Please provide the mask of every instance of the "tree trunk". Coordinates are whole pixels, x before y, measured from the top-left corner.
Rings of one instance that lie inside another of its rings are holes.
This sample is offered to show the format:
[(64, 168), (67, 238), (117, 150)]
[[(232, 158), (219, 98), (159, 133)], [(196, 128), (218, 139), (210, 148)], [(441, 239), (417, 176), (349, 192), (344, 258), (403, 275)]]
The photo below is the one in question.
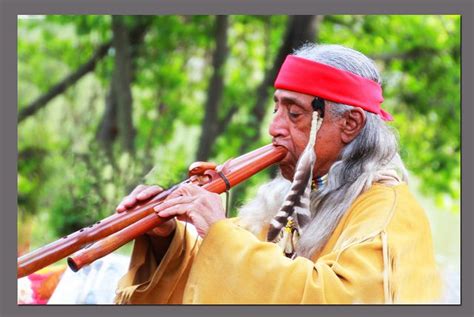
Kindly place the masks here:
[[(289, 16), (284, 40), (274, 61), (273, 65), (266, 73), (262, 82), (257, 90), (257, 100), (253, 108), (254, 117), (249, 123), (249, 128), (255, 131), (254, 137), (244, 140), (238, 152), (241, 154), (245, 153), (253, 149), (254, 144), (260, 139), (260, 125), (264, 118), (269, 97), (274, 81), (283, 62), (287, 55), (292, 53), (293, 49), (297, 48), (306, 42), (313, 42), (317, 41), (319, 26), (323, 17), (317, 16)], [(246, 188), (246, 182), (234, 188), (232, 194), (231, 210), (235, 213), (235, 207), (240, 204)]]
[(112, 145), (117, 138), (118, 133), (117, 118), (117, 106), (113, 89), (110, 89), (106, 98), (105, 103), (105, 110), (98, 128), (96, 134), (96, 138), (108, 155), (112, 162)]
[(293, 49), (295, 49), (306, 42), (314, 42), (316, 39), (318, 28), (320, 21), (317, 16), (290, 16), (287, 23), (287, 28), (284, 40), (280, 48), (272, 67), (266, 73), (262, 82), (257, 91), (257, 99), (252, 112), (256, 118), (250, 122), (249, 128), (255, 130), (256, 134), (251, 138), (244, 142), (241, 147), (239, 153), (246, 153), (254, 143), (260, 139), (260, 123), (263, 121), (267, 107), (267, 103), (270, 95), (270, 90), (272, 87), (279, 70), (287, 55), (292, 53)]
[[(131, 113), (132, 98), (130, 88), (126, 88), (125, 96), (115, 85), (129, 87), (134, 77), (134, 66), (133, 62), (139, 54), (139, 47), (152, 21), (152, 18), (146, 17), (137, 17), (136, 25), (129, 33), (120, 20), (120, 17), (112, 17), (114, 36), (113, 44), (116, 50), (115, 61), (115, 68), (113, 73), (109, 90), (105, 103), (105, 110), (96, 132), (96, 137), (99, 142), (108, 155), (111, 162), (113, 164), (112, 144), (120, 137), (123, 148), (128, 151), (133, 150), (133, 141), (135, 134), (132, 123), (132, 111)], [(118, 99), (120, 95), (125, 98), (123, 100), (129, 100), (129, 106), (125, 103), (125, 109), (122, 109), (122, 117), (119, 117), (119, 108)], [(122, 78), (120, 73), (126, 73), (129, 78)], [(125, 124), (125, 129), (121, 128), (122, 120)], [(121, 65), (121, 60), (125, 58), (125, 64)], [(123, 33), (127, 33), (126, 37)]]
[(196, 156), (196, 160), (201, 161), (206, 161), (209, 157), (218, 134), (219, 127), (218, 114), (219, 105), (221, 101), (223, 92), (223, 71), (225, 63), (229, 50), (227, 44), (228, 17), (223, 15), (216, 16), (215, 31), (216, 46), (212, 57), (213, 73), (208, 87), (207, 100), (205, 108), (205, 114), (201, 129), (201, 135)]
[(116, 102), (117, 110), (117, 118), (118, 135), (121, 143), (124, 150), (133, 153), (134, 149), (134, 137), (135, 133), (132, 120), (132, 106), (131, 81), (131, 61), (129, 33), (122, 17), (118, 16), (112, 16), (113, 41), (113, 45), (115, 49), (115, 57), (114, 70), (111, 83)]

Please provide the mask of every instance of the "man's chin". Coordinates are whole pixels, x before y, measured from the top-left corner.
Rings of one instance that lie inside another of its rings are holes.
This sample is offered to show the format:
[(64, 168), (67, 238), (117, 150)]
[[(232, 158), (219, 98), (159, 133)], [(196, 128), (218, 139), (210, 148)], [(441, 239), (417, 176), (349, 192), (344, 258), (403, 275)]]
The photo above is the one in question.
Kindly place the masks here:
[(293, 179), (294, 173), (294, 169), (291, 167), (290, 166), (281, 164), (280, 166), (280, 170), (282, 177), (290, 181), (294, 180)]

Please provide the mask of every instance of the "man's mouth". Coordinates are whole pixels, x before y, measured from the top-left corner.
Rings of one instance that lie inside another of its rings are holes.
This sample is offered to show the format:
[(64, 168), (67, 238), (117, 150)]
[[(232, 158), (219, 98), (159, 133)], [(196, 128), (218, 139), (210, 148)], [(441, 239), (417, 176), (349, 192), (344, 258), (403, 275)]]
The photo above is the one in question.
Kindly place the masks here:
[(283, 147), (288, 150), (288, 147), (281, 143), (274, 140), (272, 140), (272, 145), (275, 146), (279, 146)]
[(276, 147), (280, 146), (286, 149), (287, 151), (287, 153), (283, 160), (279, 163), (281, 164), (283, 162), (288, 161), (289, 157), (290, 157), (290, 153), (287, 146), (284, 145), (275, 141), (272, 141), (272, 145)]
[(294, 169), (294, 159), (292, 155), (287, 146), (282, 143), (276, 141), (272, 141), (272, 144), (275, 146), (280, 146), (285, 148), (286, 150), (287, 148), (287, 153), (285, 157), (279, 162), (279, 165), (282, 170), (290, 170)]

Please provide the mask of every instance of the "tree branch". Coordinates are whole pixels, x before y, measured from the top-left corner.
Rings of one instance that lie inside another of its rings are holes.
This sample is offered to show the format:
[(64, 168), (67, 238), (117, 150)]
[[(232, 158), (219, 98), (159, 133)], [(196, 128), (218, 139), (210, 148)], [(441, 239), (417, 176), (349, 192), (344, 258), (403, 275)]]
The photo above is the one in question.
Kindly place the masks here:
[[(112, 45), (112, 41), (109, 41), (98, 48), (90, 59), (79, 67), (78, 69), (69, 75), (60, 82), (55, 85), (47, 92), (25, 107), (19, 112), (18, 119), (18, 123), (31, 116), (46, 105), (50, 101), (57, 96), (61, 94), (74, 84), (81, 78), (88, 73), (94, 70), (98, 62), (107, 55), (108, 50)], [(136, 27), (129, 34), (131, 43), (134, 44), (142, 41), (147, 29), (151, 22), (151, 19), (144, 17)]]
[(404, 52), (392, 52), (375, 55), (370, 56), (371, 59), (385, 62), (389, 62), (393, 60), (400, 59), (414, 59), (422, 57), (430, 57), (439, 53), (439, 52), (432, 48), (426, 47), (416, 47), (412, 49)]
[(225, 117), (219, 120), (217, 127), (217, 131), (216, 135), (218, 136), (223, 133), (230, 122), (235, 113), (239, 110), (238, 106), (234, 104), (227, 112), (225, 115)]
[(68, 88), (74, 84), (82, 77), (89, 72), (93, 71), (96, 66), (98, 61), (104, 57), (111, 46), (111, 42), (101, 45), (87, 62), (80, 66), (76, 71), (69, 75), (64, 79), (60, 82), (54, 86), (46, 93), (41, 96), (30, 104), (23, 108), (20, 112), (18, 118), (18, 123), (19, 123), (28, 117), (34, 114), (39, 110), (44, 107), (47, 103), (57, 96), (61, 94)]

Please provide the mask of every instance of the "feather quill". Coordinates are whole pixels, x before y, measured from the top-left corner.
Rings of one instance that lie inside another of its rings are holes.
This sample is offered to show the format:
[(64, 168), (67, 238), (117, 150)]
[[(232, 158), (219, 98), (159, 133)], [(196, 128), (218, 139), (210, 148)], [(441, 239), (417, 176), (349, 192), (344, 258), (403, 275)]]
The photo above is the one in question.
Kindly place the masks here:
[(267, 241), (276, 242), (281, 230), (287, 225), (289, 217), (293, 217), (295, 222), (296, 229), (300, 236), (311, 219), (310, 206), (310, 198), (313, 168), (316, 158), (314, 147), (316, 136), (322, 122), (322, 119), (319, 115), (318, 111), (313, 111), (310, 135), (308, 143), (298, 161), (296, 167), (294, 178), (290, 189), (280, 210), (271, 221), (267, 237)]

